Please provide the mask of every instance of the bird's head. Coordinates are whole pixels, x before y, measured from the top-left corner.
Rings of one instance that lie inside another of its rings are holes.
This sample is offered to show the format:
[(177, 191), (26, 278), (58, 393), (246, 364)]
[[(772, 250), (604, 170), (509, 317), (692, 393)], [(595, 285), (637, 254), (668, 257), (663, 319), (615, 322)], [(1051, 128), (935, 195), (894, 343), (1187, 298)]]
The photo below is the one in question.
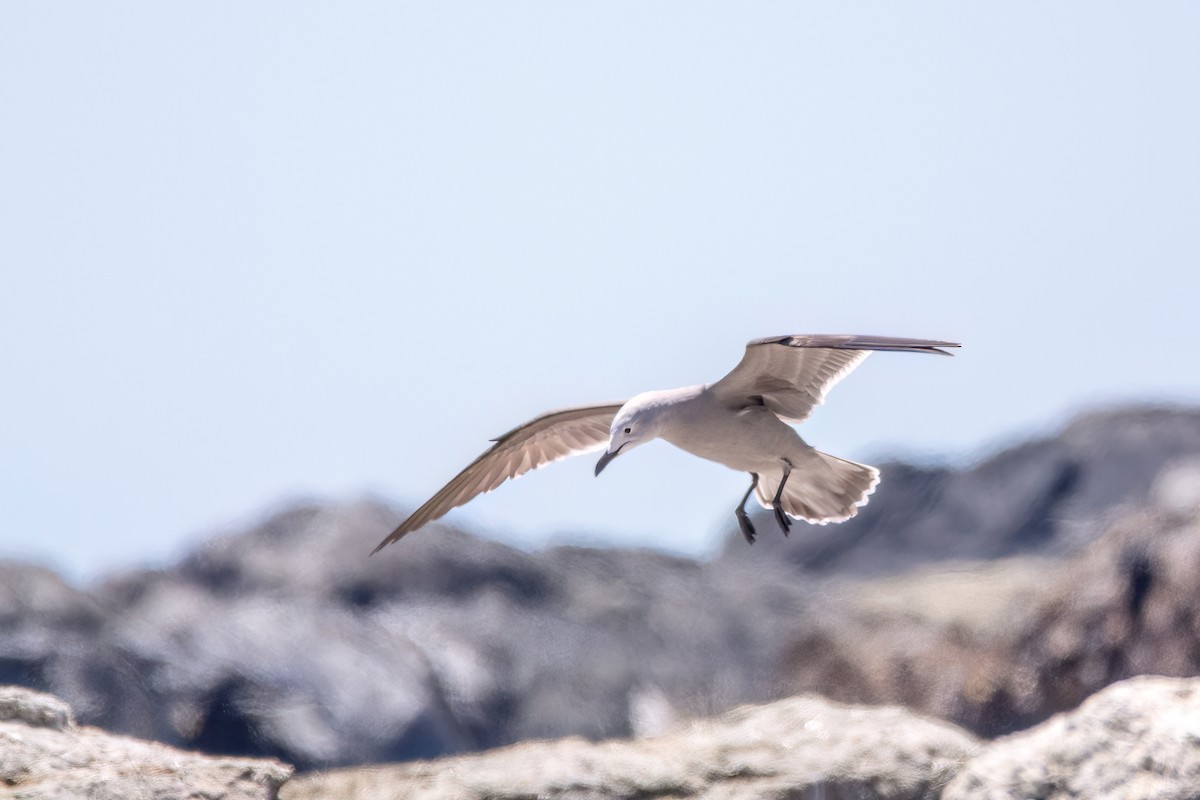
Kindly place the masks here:
[(664, 402), (660, 392), (647, 392), (633, 398), (618, 411), (610, 428), (610, 440), (606, 451), (596, 464), (595, 472), (596, 476), (618, 455), (659, 437), (662, 429)]

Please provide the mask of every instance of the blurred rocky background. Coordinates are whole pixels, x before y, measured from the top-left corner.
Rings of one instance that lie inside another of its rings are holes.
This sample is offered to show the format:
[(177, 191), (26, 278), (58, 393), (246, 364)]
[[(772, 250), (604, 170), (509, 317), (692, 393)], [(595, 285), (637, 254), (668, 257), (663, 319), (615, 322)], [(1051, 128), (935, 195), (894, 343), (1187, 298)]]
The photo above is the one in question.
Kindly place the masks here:
[[(786, 540), (765, 515), (756, 522), (763, 534), (752, 548), (731, 528), (724, 552), (704, 563), (651, 551), (556, 547), (528, 553), (437, 523), (370, 559), (365, 556), (403, 512), (379, 502), (291, 507), (240, 534), (216, 538), (166, 570), (132, 570), (81, 588), (38, 566), (0, 562), (0, 681), (54, 694), (69, 704), (80, 724), (224, 757), (280, 759), (302, 771), (464, 754), (532, 739), (632, 737), (660, 742), (683, 722), (798, 695), (826, 705), (807, 718), (817, 720), (846, 704), (894, 706), (965, 729), (938, 744), (950, 754), (898, 796), (922, 796), (945, 781), (982, 740), (1026, 730), (1080, 704), (1109, 685), (1138, 675), (1200, 676), (1200, 410), (1176, 407), (1130, 407), (1084, 414), (1056, 434), (1003, 449), (967, 466), (883, 463), (884, 482), (860, 516), (838, 527), (797, 526)], [(1154, 685), (1163, 697), (1192, 689)], [(966, 770), (953, 785), (970, 789)]]

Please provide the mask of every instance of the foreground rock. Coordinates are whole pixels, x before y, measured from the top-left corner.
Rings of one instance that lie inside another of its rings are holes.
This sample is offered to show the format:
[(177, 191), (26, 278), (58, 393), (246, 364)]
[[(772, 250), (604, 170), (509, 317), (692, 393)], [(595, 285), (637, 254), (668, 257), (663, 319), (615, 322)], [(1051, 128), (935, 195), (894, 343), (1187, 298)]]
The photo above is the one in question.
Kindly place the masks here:
[(85, 797), (95, 800), (126, 800), (133, 797), (148, 800), (169, 800), (198, 797), (210, 800), (262, 800), (277, 797), (279, 786), (290, 776), (290, 768), (275, 761), (218, 759), (182, 752), (164, 745), (115, 736), (96, 729), (75, 727), (70, 708), (57, 698), (16, 687), (0, 686), (0, 785), (13, 796), (28, 800)]
[(485, 753), (388, 767), (345, 770), (305, 777), (288, 784), (280, 794), (286, 800), (338, 798), (361, 800), (524, 800), (528, 798), (587, 800), (657, 797), (670, 798), (720, 797), (729, 800), (776, 798), (821, 798), (825, 800), (914, 800), (933, 797), (978, 745), (971, 735), (946, 723), (922, 718), (896, 708), (848, 707), (811, 696), (792, 698), (766, 705), (741, 707), (718, 718), (680, 726), (665, 734), (645, 739), (594, 743), (575, 738), (546, 742), (531, 742)]
[(944, 800), (1002, 800), (1031, 797), (1047, 800), (1111, 797), (1186, 800), (1197, 797), (1200, 784), (1200, 681), (1148, 677), (1128, 680), (1100, 692), (1073, 712), (1061, 714), (1036, 728), (994, 742), (967, 763), (943, 794)]

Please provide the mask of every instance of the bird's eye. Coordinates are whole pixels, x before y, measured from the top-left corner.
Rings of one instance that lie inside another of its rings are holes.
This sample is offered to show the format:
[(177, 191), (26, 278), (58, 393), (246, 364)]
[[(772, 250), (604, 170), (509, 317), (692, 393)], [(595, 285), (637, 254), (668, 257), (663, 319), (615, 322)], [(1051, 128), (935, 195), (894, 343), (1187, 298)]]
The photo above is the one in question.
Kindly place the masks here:
[(624, 429), (624, 433), (627, 434), (631, 433), (631, 427), (625, 427)]

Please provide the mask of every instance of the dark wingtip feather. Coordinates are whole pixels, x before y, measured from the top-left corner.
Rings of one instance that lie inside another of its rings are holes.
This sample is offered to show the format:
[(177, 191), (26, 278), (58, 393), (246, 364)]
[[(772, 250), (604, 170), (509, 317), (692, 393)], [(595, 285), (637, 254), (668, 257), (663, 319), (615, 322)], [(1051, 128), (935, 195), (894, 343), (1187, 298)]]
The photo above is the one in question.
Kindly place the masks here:
[(881, 336), (835, 334), (831, 335), (816, 334), (769, 337), (752, 341), (749, 345), (777, 344), (790, 347), (830, 348), (835, 349), (925, 353), (951, 356), (954, 354), (940, 348), (957, 348), (962, 346), (956, 342)]
[(946, 348), (950, 347), (955, 348), (961, 347), (960, 343), (946, 342), (939, 342), (934, 345), (907, 349), (908, 352), (918, 352), (935, 354), (952, 357), (955, 354), (941, 348)]
[(368, 557), (373, 556), (381, 550), (403, 537), (407, 532), (403, 523), (388, 536), (379, 543), (368, 555)]

